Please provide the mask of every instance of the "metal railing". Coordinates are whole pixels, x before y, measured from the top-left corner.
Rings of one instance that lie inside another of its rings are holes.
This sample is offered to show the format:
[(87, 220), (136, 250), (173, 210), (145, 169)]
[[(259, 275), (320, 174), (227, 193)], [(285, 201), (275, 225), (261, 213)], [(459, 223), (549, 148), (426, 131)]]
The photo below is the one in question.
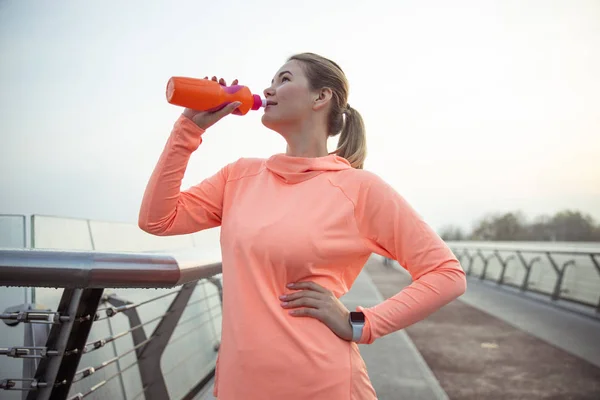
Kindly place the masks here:
[(450, 247), (465, 269), (467, 275), (477, 277), (481, 280), (489, 280), (494, 281), (499, 285), (511, 286), (518, 289), (522, 292), (534, 292), (548, 296), (553, 301), (563, 300), (594, 308), (596, 314), (600, 314), (600, 251), (586, 250), (554, 250), (546, 248), (536, 248), (495, 246), (492, 242), (488, 245), (480, 245), (452, 242)]
[[(171, 399), (165, 377), (192, 356), (188, 353), (165, 373), (160, 366), (166, 348), (196, 332), (207, 324), (213, 325), (212, 352), (218, 351), (220, 336), (214, 329), (215, 319), (220, 318), (222, 306), (222, 288), (220, 279), (216, 275), (221, 273), (221, 263), (204, 265), (194, 261), (199, 259), (197, 251), (182, 251), (170, 253), (115, 253), (21, 249), (0, 249), (0, 286), (40, 287), (45, 286), (64, 289), (57, 310), (37, 309), (35, 304), (21, 304), (4, 310), (0, 316), (6, 325), (26, 324), (22, 346), (0, 347), (0, 355), (23, 360), (23, 375), (19, 377), (0, 376), (0, 391), (22, 391), (24, 399), (84, 399), (115, 380), (119, 380), (124, 393), (123, 374), (137, 367), (141, 383), (141, 392), (125, 398)], [(133, 303), (112, 293), (105, 293), (105, 288), (176, 288), (171, 291)], [(82, 356), (98, 351), (126, 337), (130, 337), (133, 345), (115, 356), (89, 365), (81, 365)], [(95, 340), (88, 339), (95, 322), (113, 318), (122, 314), (128, 319), (128, 328)], [(138, 309), (172, 297), (166, 312), (143, 322)], [(196, 384), (188, 389), (185, 397), (192, 397), (214, 376), (214, 366), (209, 365)], [(83, 383), (98, 372), (117, 365), (116, 372), (81, 390)], [(203, 285), (211, 285), (215, 294), (209, 295), (204, 289), (204, 297), (190, 301), (194, 292)], [(200, 303), (202, 311), (182, 319), (186, 310), (197, 310)], [(132, 354), (136, 359), (124, 365), (120, 364)], [(150, 336), (143, 329), (156, 324)], [(181, 329), (185, 330), (181, 334), (173, 335)]]

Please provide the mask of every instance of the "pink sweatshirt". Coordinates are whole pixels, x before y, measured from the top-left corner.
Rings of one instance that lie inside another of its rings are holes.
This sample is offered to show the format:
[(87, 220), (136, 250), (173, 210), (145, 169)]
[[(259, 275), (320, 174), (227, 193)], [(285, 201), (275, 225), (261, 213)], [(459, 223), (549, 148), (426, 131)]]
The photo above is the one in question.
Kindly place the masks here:
[(291, 316), (280, 304), (279, 295), (293, 292), (285, 286), (290, 282), (313, 281), (332, 291), (338, 298), (347, 293), (371, 254), (376, 253), (396, 260), (413, 276), (412, 284), (379, 305), (369, 308), (357, 307), (366, 315), (366, 325), (359, 343), (371, 343), (378, 338), (417, 322), (461, 295), (466, 289), (465, 274), (451, 250), (396, 191), (373, 173), (352, 168), (346, 160), (335, 155), (317, 158), (302, 158), (277, 154), (268, 159), (241, 159), (226, 166), (213, 176), (184, 191), (179, 191), (190, 156), (201, 144), (203, 131), (183, 115), (177, 121), (147, 186), (139, 216), (139, 225), (143, 230), (156, 235), (188, 234), (220, 225), (224, 290), (221, 346), (217, 361), (214, 395), (221, 400), (283, 399), (288, 400), (371, 400), (377, 397), (356, 343), (342, 340), (318, 319)]

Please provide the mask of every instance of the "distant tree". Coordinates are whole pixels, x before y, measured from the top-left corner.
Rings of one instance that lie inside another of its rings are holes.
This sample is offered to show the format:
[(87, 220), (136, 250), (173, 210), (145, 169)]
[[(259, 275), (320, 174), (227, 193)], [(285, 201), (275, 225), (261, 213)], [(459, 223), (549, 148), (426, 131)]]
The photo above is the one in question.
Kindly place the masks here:
[(525, 235), (526, 230), (525, 228), (526, 224), (524, 216), (520, 213), (514, 213), (510, 212), (499, 216), (494, 220), (495, 234), (496, 240), (523, 240)]
[(594, 233), (592, 235), (592, 241), (599, 241), (600, 243), (600, 223), (599, 226), (598, 224), (594, 230)]
[(466, 236), (461, 228), (456, 226), (450, 225), (445, 225), (440, 231), (440, 236), (443, 240), (454, 241), (458, 241), (465, 240)]
[(587, 215), (583, 215), (577, 211), (566, 210), (558, 213), (554, 216), (550, 222), (555, 235), (554, 240), (561, 241), (587, 241), (592, 240), (596, 230), (599, 228), (595, 226), (595, 223), (591, 216)]
[(461, 240), (465, 239), (491, 241), (529, 240), (534, 241), (600, 241), (600, 225), (596, 224), (592, 217), (577, 211), (565, 210), (557, 213), (553, 216), (542, 215), (535, 217), (531, 223), (527, 222), (523, 214), (518, 211), (499, 214), (489, 214), (476, 221), (470, 233), (465, 233), (459, 228), (449, 225), (442, 228), (440, 236), (445, 240)]
[(495, 235), (493, 225), (493, 216), (489, 215), (484, 217), (477, 221), (472, 229), (471, 233), (469, 234), (469, 238), (473, 240), (495, 240)]
[(471, 238), (475, 240), (521, 240), (525, 239), (527, 231), (525, 221), (523, 215), (519, 212), (511, 212), (503, 214), (490, 215), (482, 219), (475, 225), (471, 234)]
[(556, 240), (554, 231), (553, 231), (551, 223), (552, 219), (551, 217), (545, 215), (536, 217), (532, 223), (527, 226), (526, 240), (537, 241), (551, 241)]

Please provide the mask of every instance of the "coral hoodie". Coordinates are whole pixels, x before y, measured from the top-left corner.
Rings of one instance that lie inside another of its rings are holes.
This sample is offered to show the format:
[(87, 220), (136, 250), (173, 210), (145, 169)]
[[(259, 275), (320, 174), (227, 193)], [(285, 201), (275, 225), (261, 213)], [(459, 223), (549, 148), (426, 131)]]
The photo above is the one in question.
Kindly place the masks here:
[(333, 399), (371, 400), (377, 399), (356, 343), (343, 340), (316, 318), (290, 316), (280, 305), (279, 295), (292, 292), (286, 286), (290, 282), (313, 281), (332, 291), (338, 298), (347, 293), (371, 254), (376, 253), (396, 260), (413, 276), (412, 284), (382, 303), (370, 308), (356, 308), (365, 313), (366, 323), (360, 343), (371, 343), (378, 338), (417, 322), (465, 292), (465, 274), (451, 250), (396, 191), (373, 173), (352, 168), (346, 160), (335, 155), (316, 158), (293, 157), (281, 154), (266, 159), (241, 159), (226, 166), (217, 173), (185, 191), (179, 191), (190, 156), (201, 144), (203, 131), (183, 115), (177, 120), (147, 187), (140, 212), (139, 226), (146, 231), (158, 235), (186, 234), (220, 225), (224, 290), (221, 346), (218, 355), (214, 394), (219, 400), (260, 399), (302, 400)]

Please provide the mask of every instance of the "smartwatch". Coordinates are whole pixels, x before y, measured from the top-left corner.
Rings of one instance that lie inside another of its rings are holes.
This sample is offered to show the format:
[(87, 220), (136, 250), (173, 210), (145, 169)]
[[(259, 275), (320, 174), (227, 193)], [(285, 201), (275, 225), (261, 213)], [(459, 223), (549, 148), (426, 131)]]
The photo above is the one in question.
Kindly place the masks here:
[(362, 335), (363, 330), (365, 323), (365, 316), (363, 312), (350, 312), (349, 321), (352, 328), (352, 342), (358, 342)]

